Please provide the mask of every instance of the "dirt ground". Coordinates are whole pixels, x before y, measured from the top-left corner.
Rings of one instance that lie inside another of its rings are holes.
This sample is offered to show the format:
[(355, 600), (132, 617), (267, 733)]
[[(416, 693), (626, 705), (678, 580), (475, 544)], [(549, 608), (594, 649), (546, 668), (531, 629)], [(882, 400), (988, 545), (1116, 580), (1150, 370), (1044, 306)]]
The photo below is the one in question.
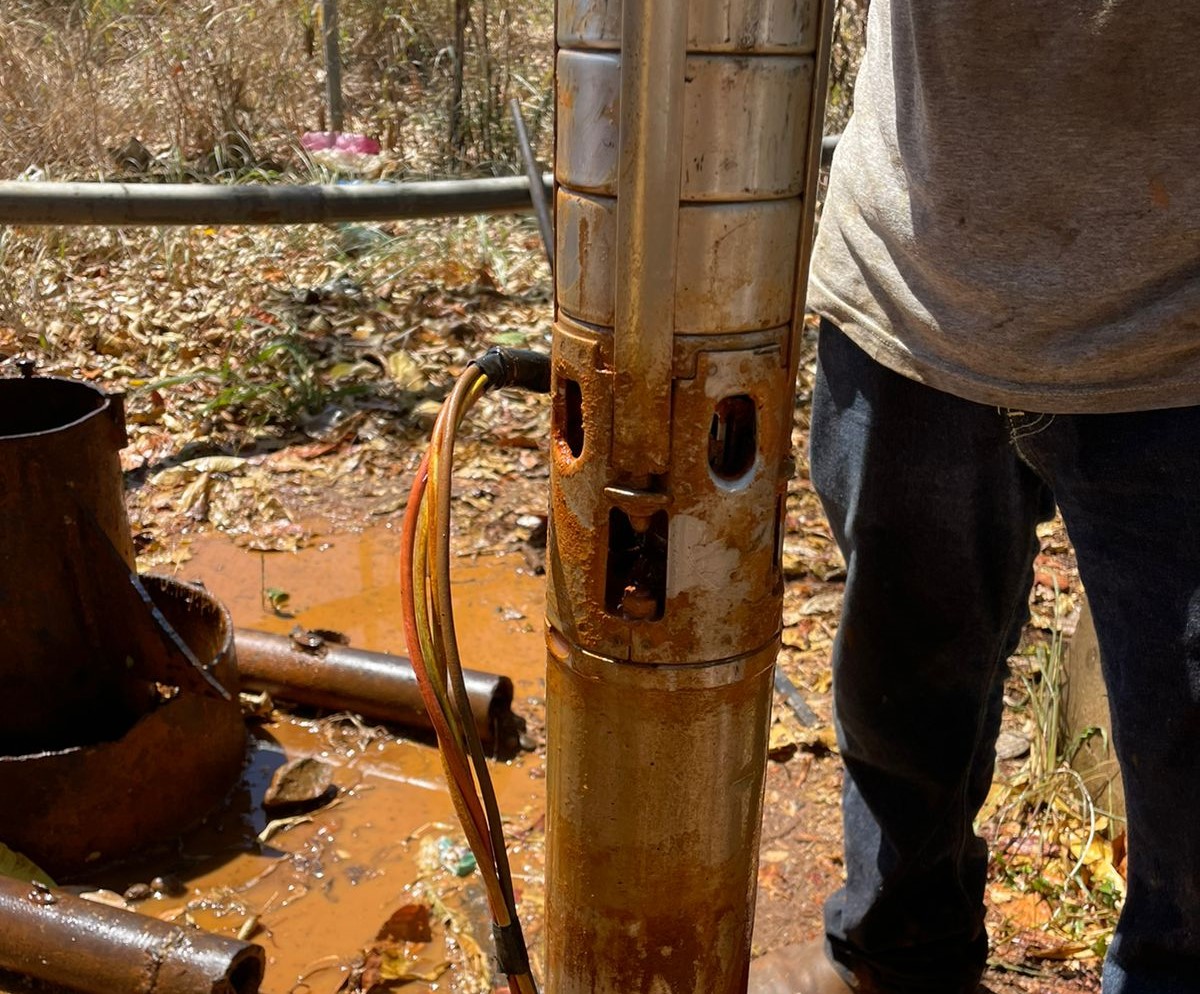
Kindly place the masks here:
[[(271, 956), (266, 991), (334, 992), (359, 985), (374, 931), (402, 901), (446, 909), (435, 952), (416, 950), (406, 976), (433, 978), (448, 962), (452, 969), (441, 981), (410, 979), (411, 989), (484, 990), (488, 971), (470, 937), (483, 946), (486, 922), (478, 893), (429, 852), (430, 839), (458, 854), (462, 846), (428, 741), (351, 719), (276, 713), (261, 728), (233, 832), (221, 821), (215, 833), (230, 856), (177, 867), (188, 891), (153, 909), (235, 935), (251, 916)], [(372, 440), (349, 432), (332, 444), (307, 441), (233, 463), (168, 475), (131, 473), (131, 501), (149, 566), (201, 581), (229, 606), (236, 624), (285, 632), (296, 626), (343, 631), (356, 646), (403, 653), (397, 588), (398, 524), (419, 441), (389, 450), (387, 461), (371, 458)], [(512, 675), (518, 686), (516, 709), (528, 721), (533, 750), (498, 766), (498, 781), (518, 860), (529, 934), (539, 964), (544, 784), (541, 533), (546, 501), (545, 406), (515, 397), (503, 399), (470, 430), (457, 469), (456, 607), (467, 665)], [(785, 548), (786, 590), (782, 667), (819, 721), (806, 728), (782, 697), (777, 698), (766, 790), (754, 949), (757, 955), (819, 934), (821, 900), (841, 882), (840, 767), (830, 726), (829, 655), (845, 572), (804, 472), (804, 460), (790, 491)], [(997, 994), (1098, 991), (1098, 960), (1091, 949), (1067, 942), (1052, 925), (1052, 897), (1014, 887), (1012, 878), (994, 873), (990, 923), (997, 940), (985, 982)], [(315, 754), (338, 761), (339, 803), (258, 843), (267, 821), (255, 803), (270, 770), (282, 757)], [(1078, 585), (1062, 531), (1046, 529), (1029, 644), (1041, 640), (1056, 597)], [(268, 474), (270, 499), (287, 508), (287, 528), (237, 517), (238, 495), (267, 486), (254, 474)], [(177, 511), (206, 472), (206, 522)], [(798, 396), (796, 444), (804, 452), (807, 365)], [(1030, 825), (986, 827), (1002, 846)], [(1027, 760), (1017, 758), (998, 768), (998, 782), (1017, 777)], [(1028, 716), (1015, 709), (1006, 720), (1011, 730), (1028, 733)], [(101, 882), (121, 891), (137, 876), (125, 870)], [(224, 533), (214, 534), (212, 512), (226, 506)]]

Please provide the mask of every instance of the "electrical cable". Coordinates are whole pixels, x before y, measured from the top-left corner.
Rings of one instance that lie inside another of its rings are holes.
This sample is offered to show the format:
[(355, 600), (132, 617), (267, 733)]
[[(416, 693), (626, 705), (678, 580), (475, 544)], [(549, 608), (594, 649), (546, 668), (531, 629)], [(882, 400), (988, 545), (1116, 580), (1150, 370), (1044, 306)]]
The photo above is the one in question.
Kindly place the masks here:
[(401, 596), (406, 640), (423, 699), (436, 733), (448, 788), (466, 838), (480, 869), (492, 917), (497, 957), (513, 994), (537, 994), (517, 910), (501, 817), (483, 746), (472, 718), (455, 629), (450, 571), (453, 460), (457, 434), (466, 416), (486, 391), (499, 387), (520, 387), (538, 392), (550, 391), (550, 361), (547, 355), (524, 350), (494, 348), (467, 366), (442, 407), (412, 485), (401, 536)]

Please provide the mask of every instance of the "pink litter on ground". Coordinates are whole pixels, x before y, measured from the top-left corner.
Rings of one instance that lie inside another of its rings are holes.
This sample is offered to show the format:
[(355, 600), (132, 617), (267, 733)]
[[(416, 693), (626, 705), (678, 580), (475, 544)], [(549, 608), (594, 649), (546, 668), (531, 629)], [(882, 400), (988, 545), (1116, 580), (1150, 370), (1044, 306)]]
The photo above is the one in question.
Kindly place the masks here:
[(325, 131), (327, 132), (305, 132), (301, 137), (301, 146), (308, 151), (319, 151), (332, 149), (365, 155), (376, 155), (381, 153), (381, 144), (376, 140), (360, 134)]

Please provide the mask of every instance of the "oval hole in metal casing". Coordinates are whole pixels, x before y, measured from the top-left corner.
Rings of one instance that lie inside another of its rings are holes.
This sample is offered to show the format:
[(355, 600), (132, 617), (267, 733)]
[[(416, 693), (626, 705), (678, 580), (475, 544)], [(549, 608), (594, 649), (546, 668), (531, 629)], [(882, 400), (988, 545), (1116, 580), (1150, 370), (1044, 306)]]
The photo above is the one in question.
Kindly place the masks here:
[(708, 464), (711, 471), (718, 480), (726, 482), (737, 482), (753, 469), (757, 456), (757, 410), (753, 398), (746, 394), (723, 397), (717, 404), (712, 417), (708, 446)]

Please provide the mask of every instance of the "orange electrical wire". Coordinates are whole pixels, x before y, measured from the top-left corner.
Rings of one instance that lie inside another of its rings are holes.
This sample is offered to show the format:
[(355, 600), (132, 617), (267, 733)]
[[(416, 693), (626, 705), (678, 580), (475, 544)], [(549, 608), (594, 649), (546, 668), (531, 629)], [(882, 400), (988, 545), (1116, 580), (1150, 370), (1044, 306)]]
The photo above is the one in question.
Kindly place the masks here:
[[(426, 708), (440, 742), (452, 743), (454, 738), (429, 676), (424, 656), (414, 607), (413, 586), (414, 580), (410, 569), (402, 568), (400, 577), (402, 609), (407, 646)], [(460, 808), (460, 794), (462, 803), (459, 814), (465, 830), (473, 830), (481, 838), (487, 838), (486, 818), (473, 790), (469, 793), (460, 789), (472, 780), (470, 770), (453, 749), (440, 750), (456, 808)], [(428, 452), (420, 463), (410, 494), (410, 500), (403, 523), (401, 543), (402, 564), (412, 563), (419, 514), (428, 474), (429, 457)]]
[[(435, 422), (430, 444), (413, 481), (401, 535), (401, 599), (406, 638), (421, 693), (438, 738), (442, 762), (453, 804), (481, 871), (493, 920), (501, 929), (519, 925), (501, 818), (482, 745), (470, 713), (454, 626), (450, 578), (450, 533), (452, 470), (455, 439), (464, 417), (488, 388), (488, 376), (474, 364), (458, 380)], [(538, 994), (531, 973), (507, 974), (510, 988), (516, 994)]]

